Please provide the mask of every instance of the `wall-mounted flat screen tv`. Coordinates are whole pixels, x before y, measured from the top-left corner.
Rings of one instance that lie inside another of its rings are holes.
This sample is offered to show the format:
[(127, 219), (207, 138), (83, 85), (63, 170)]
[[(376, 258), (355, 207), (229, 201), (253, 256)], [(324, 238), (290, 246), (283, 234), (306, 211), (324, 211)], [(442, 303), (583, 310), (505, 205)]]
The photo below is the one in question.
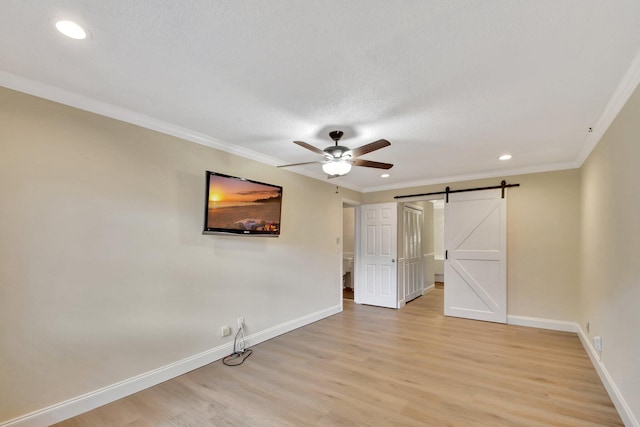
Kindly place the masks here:
[(274, 236), (279, 236), (280, 232), (282, 197), (282, 187), (233, 176), (207, 171), (206, 176), (206, 194), (204, 224), (204, 234), (216, 234), (221, 233), (245, 235)]

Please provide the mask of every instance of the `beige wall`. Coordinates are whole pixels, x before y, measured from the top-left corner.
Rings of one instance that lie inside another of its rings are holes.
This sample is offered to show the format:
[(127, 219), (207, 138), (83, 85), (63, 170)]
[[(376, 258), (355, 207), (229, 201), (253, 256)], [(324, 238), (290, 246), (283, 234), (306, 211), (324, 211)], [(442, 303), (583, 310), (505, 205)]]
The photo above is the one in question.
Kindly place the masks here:
[(445, 254), (444, 245), (444, 206), (440, 202), (445, 203), (441, 200), (437, 200), (438, 204), (434, 204), (434, 258), (434, 271), (436, 275), (436, 279), (441, 282), (444, 278), (444, 258)]
[[(578, 281), (580, 198), (580, 170), (561, 171), (505, 177), (508, 183), (520, 183), (520, 187), (508, 190), (508, 277), (508, 314), (566, 321), (576, 321), (578, 317)], [(449, 184), (452, 189), (499, 185), (500, 178), (470, 181), (364, 194), (364, 203), (392, 202), (394, 196), (441, 191)]]
[[(446, 184), (362, 195), (336, 186), (148, 130), (0, 88), (0, 422), (97, 389), (229, 342), (219, 336), (219, 328), (244, 315), (250, 334), (340, 304), (338, 241), (343, 198), (368, 203), (395, 201), (393, 195), (440, 191)], [(640, 413), (640, 309), (640, 263), (635, 259), (640, 252), (640, 201), (635, 183), (640, 181), (637, 164), (640, 157), (640, 95), (635, 93), (582, 169), (506, 177), (508, 182), (522, 185), (508, 191), (508, 314), (579, 322), (583, 328), (590, 321), (591, 335), (603, 336), (602, 359), (636, 416)], [(204, 171), (208, 169), (284, 186), (282, 237), (276, 239), (202, 235)], [(453, 188), (496, 185), (499, 178), (448, 184)]]
[(355, 232), (354, 228), (355, 224), (355, 207), (344, 207), (343, 210), (343, 252), (353, 254), (354, 252), (354, 244)]
[(424, 270), (424, 284), (425, 288), (434, 285), (435, 279), (434, 250), (434, 208), (432, 203), (428, 201), (416, 202), (416, 203), (423, 208), (423, 254), (425, 255)]
[(590, 325), (589, 337), (601, 336), (603, 349), (601, 355), (602, 361), (636, 418), (640, 419), (640, 209), (640, 89), (634, 93), (582, 167), (582, 221), (581, 300), (580, 323), (585, 333), (587, 321)]
[(444, 258), (444, 209), (442, 205), (438, 205), (434, 204), (434, 252), (435, 256), (441, 260), (445, 259)]
[(426, 201), (422, 201), (413, 203), (419, 206), (423, 209), (423, 254), (431, 254), (434, 252), (433, 225), (433, 203)]
[[(244, 316), (248, 333), (254, 333), (340, 304), (339, 250), (341, 197), (357, 201), (360, 194), (319, 181), (145, 129), (5, 89), (0, 92), (0, 422), (87, 393), (230, 342), (232, 337), (220, 338), (221, 325), (235, 325), (236, 316)], [(284, 186), (282, 234), (279, 238), (202, 235), (205, 169)]]

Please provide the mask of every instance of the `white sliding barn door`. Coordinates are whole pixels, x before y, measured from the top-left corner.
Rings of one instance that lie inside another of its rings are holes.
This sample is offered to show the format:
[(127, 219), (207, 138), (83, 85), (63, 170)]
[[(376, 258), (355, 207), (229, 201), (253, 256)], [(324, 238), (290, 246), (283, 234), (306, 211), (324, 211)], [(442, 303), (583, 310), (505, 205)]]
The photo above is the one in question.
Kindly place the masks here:
[(444, 263), (445, 283), (444, 291), (445, 315), (493, 322), (506, 323), (506, 290), (506, 199), (501, 198), (501, 189), (449, 194), (449, 203), (445, 203), (445, 248), (447, 252)]
[(384, 203), (359, 206), (360, 216), (360, 226), (358, 258), (355, 265), (358, 270), (356, 278), (355, 293), (354, 297), (356, 303), (366, 304), (391, 308), (397, 308), (398, 301), (397, 288), (397, 270), (396, 266), (397, 246), (397, 203)]
[(404, 205), (403, 210), (403, 256), (401, 262), (402, 272), (402, 279), (404, 294), (404, 303), (408, 302), (422, 295), (424, 291), (424, 255), (422, 239), (423, 219), (423, 212), (420, 208)]

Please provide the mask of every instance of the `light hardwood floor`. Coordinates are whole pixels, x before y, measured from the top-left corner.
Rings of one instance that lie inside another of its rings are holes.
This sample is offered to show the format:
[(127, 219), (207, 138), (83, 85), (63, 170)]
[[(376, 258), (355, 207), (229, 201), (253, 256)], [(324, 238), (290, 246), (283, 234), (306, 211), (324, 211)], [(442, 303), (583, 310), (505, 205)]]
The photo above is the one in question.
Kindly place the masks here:
[(344, 312), (255, 346), (253, 355), (240, 367), (226, 367), (219, 361), (64, 422), (57, 426), (457, 426), (606, 426), (623, 425), (579, 340), (575, 334), (443, 317), (442, 290), (437, 289), (398, 310), (357, 305), (350, 301), (344, 301)]

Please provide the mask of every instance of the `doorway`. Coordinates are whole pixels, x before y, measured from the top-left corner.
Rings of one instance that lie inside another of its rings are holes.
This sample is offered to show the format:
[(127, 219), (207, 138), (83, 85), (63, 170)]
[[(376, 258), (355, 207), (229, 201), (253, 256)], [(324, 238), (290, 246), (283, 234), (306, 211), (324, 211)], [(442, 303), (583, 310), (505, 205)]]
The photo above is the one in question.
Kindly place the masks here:
[[(430, 292), (435, 288), (436, 275), (436, 266), (435, 264), (436, 252), (435, 248), (438, 242), (438, 238), (442, 240), (443, 230), (443, 221), (436, 222), (436, 214), (433, 202), (438, 202), (438, 200), (421, 200), (408, 203), (404, 203), (404, 206), (417, 206), (422, 212), (422, 226), (418, 229), (421, 233), (420, 237), (422, 241), (420, 248), (422, 252), (421, 255), (422, 282), (421, 287), (422, 289), (421, 296)], [(407, 302), (411, 301), (411, 296), (410, 289), (407, 289)], [(404, 251), (407, 254), (411, 251)], [(438, 225), (442, 228), (437, 229)], [(405, 223), (402, 227), (406, 227)], [(404, 246), (407, 246), (405, 242)]]
[[(352, 217), (348, 206), (343, 206), (343, 272), (348, 273), (351, 266), (355, 302), (365, 304), (394, 308), (400, 308), (410, 301), (427, 293), (434, 289), (434, 270), (433, 205), (427, 199), (409, 203), (388, 203), (357, 206)], [(351, 244), (351, 224), (354, 226), (353, 250)], [(344, 274), (346, 288), (350, 283), (348, 274)]]
[[(445, 315), (502, 323), (506, 323), (506, 185), (503, 180), (502, 186), (467, 189), (450, 192), (448, 187), (443, 219), (445, 227), (444, 233), (444, 273), (449, 283), (444, 289)], [(404, 269), (396, 269), (396, 259), (403, 262), (404, 253), (398, 254), (397, 248), (402, 248), (403, 225), (397, 221), (397, 213), (404, 209), (404, 203), (361, 205), (355, 215), (354, 262), (355, 266), (354, 289), (354, 302), (392, 308), (401, 308), (407, 301), (404, 286)], [(432, 207), (431, 198), (415, 199), (410, 203), (424, 202)], [(434, 262), (435, 258), (435, 240), (422, 239), (434, 243)], [(435, 277), (435, 270), (433, 275), (426, 273), (424, 277)]]
[(355, 225), (356, 223), (355, 214), (357, 203), (343, 200), (342, 205), (342, 258), (341, 262), (342, 270), (342, 283), (341, 290), (343, 300), (354, 300), (355, 254)]
[(444, 260), (445, 256), (444, 241), (444, 206), (445, 204), (443, 199), (439, 199), (435, 200), (428, 200), (433, 206), (433, 263), (434, 287), (440, 289), (444, 288)]

